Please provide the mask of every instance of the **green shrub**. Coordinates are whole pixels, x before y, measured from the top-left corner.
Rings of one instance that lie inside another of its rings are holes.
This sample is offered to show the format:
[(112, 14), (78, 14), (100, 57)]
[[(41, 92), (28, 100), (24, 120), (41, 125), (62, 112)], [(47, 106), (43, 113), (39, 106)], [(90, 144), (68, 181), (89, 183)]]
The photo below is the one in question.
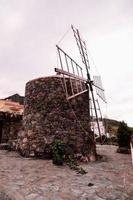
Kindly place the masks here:
[(56, 140), (52, 143), (51, 147), (51, 151), (52, 155), (53, 164), (58, 165), (62, 165), (63, 163), (64, 148), (64, 144), (62, 140)]
[(130, 138), (132, 133), (131, 130), (123, 120), (122, 122), (120, 122), (117, 132), (117, 136), (118, 142), (119, 147), (125, 147), (129, 148), (130, 146)]

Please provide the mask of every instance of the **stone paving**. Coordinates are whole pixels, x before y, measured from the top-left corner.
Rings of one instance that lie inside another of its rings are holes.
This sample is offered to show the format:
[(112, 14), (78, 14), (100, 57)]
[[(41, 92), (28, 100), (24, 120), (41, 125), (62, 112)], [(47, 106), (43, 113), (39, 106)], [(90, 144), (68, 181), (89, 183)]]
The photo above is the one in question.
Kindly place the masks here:
[(19, 156), (16, 152), (9, 152), (2, 150), (0, 152), (0, 200), (133, 200), (133, 168), (131, 164), (131, 155), (120, 154), (116, 153), (116, 147), (103, 145), (104, 146), (97, 146), (97, 152), (104, 156), (102, 160), (86, 164), (81, 165), (88, 173), (84, 175), (78, 174), (67, 166), (62, 166), (60, 167), (53, 165), (51, 160), (35, 160), (28, 158), (23, 158)]

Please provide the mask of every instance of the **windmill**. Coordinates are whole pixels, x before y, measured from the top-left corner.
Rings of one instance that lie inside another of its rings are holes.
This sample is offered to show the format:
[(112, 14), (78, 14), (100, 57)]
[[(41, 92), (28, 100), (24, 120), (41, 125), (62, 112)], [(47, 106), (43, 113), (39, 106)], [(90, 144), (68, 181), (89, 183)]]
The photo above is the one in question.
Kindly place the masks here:
[[(100, 137), (102, 143), (102, 136), (104, 131), (101, 130), (101, 127), (103, 127), (103, 124), (101, 111), (99, 103), (95, 96), (95, 94), (102, 99), (102, 101), (106, 102), (105, 96), (104, 94), (104, 90), (102, 86), (101, 77), (99, 76), (93, 76), (93, 80), (91, 79), (90, 72), (90, 65), (85, 41), (83, 41), (81, 37), (78, 29), (76, 29), (72, 26), (71, 26), (81, 57), (83, 65), (83, 67), (82, 67), (73, 59), (61, 48), (57, 45), (56, 44), (59, 59), (60, 63), (60, 68), (55, 68), (55, 72), (63, 76), (64, 88), (66, 96), (66, 98), (68, 101), (73, 98), (75, 98), (80, 95), (88, 91), (89, 97), (88, 95), (89, 101), (89, 108), (90, 122), (90, 126), (92, 130), (95, 133), (96, 128), (98, 130), (96, 131)], [(84, 75), (83, 71), (86, 71), (86, 75)], [(100, 118), (98, 114), (98, 112), (100, 114)], [(69, 85), (68, 83), (69, 80)]]

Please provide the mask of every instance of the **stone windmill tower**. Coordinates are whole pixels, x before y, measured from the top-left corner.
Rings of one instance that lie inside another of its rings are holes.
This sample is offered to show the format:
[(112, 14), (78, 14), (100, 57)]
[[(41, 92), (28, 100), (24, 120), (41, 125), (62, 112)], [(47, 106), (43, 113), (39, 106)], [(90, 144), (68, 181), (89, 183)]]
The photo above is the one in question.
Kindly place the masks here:
[(39, 155), (44, 156), (48, 156), (49, 152), (50, 144), (56, 139), (62, 140), (65, 144), (67, 152), (72, 152), (75, 154), (80, 154), (87, 157), (89, 161), (90, 160), (95, 159), (96, 153), (95, 136), (94, 129), (92, 129), (92, 119), (90, 101), (92, 102), (94, 107), (95, 113), (95, 119), (93, 116), (93, 120), (97, 125), (100, 137), (101, 137), (101, 133), (100, 128), (93, 90), (94, 84), (97, 88), (97, 93), (104, 98), (103, 89), (95, 84), (90, 78), (89, 69), (89, 62), (88, 58), (87, 51), (85, 44), (81, 39), (78, 30), (72, 27), (73, 32), (76, 39), (85, 68), (87, 73), (87, 77), (83, 77), (83, 67), (79, 66), (71, 57), (58, 46), (56, 45), (60, 62), (60, 67), (55, 69), (56, 75), (47, 77), (38, 78), (28, 82), (26, 85), (25, 96), (25, 105), (23, 121), (24, 129), (23, 133), (19, 134), (18, 145), (19, 151), (21, 151), (21, 154), (25, 156), (34, 156)]

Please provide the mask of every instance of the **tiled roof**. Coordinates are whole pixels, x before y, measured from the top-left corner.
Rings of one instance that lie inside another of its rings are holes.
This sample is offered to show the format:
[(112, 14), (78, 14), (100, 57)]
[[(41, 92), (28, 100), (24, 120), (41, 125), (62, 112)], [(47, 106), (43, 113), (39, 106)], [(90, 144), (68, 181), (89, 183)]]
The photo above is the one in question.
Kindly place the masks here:
[(19, 103), (11, 101), (12, 100), (0, 100), (0, 112), (5, 112), (17, 114), (22, 114), (23, 112), (23, 105), (20, 105)]

